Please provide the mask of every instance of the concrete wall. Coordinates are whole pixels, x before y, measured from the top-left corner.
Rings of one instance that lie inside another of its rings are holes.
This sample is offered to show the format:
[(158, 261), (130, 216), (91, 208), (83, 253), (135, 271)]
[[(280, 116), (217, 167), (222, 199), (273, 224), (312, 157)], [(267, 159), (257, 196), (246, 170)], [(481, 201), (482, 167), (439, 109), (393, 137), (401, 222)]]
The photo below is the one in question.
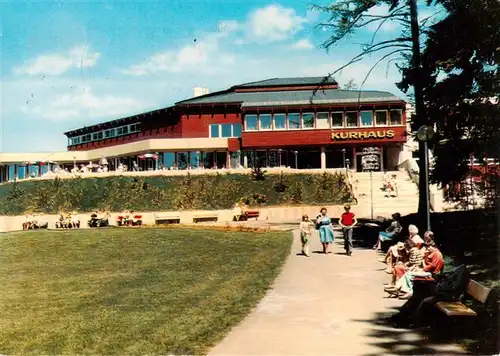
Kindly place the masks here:
[[(304, 206), (284, 207), (278, 206), (276, 207), (267, 207), (254, 209), (260, 211), (260, 216), (258, 220), (280, 223), (287, 222), (300, 222), (302, 215), (307, 214), (311, 218), (315, 218), (319, 212), (322, 206)], [(146, 213), (136, 212), (135, 215), (142, 215), (143, 224), (148, 225), (155, 225), (155, 214), (163, 216), (174, 217), (180, 217), (180, 224), (193, 224), (193, 218), (197, 215), (210, 215), (214, 214), (218, 216), (218, 221), (230, 223), (233, 219), (233, 210), (201, 211), (187, 211), (177, 212), (173, 211), (167, 212), (148, 212)], [(9, 232), (22, 230), (22, 225), (26, 220), (25, 216), (0, 216), (0, 232)], [(41, 215), (38, 219), (49, 223), (49, 228), (54, 230), (55, 224), (58, 219), (58, 215)], [(343, 206), (325, 206), (328, 210), (329, 217), (338, 218), (343, 211)], [(87, 222), (90, 218), (90, 214), (79, 214), (74, 216), (75, 219), (79, 219), (81, 223), (81, 228), (87, 228)], [(353, 205), (353, 210), (359, 217), (366, 216), (364, 212), (370, 208), (362, 210)], [(116, 218), (122, 213), (111, 213), (110, 225), (116, 225)]]

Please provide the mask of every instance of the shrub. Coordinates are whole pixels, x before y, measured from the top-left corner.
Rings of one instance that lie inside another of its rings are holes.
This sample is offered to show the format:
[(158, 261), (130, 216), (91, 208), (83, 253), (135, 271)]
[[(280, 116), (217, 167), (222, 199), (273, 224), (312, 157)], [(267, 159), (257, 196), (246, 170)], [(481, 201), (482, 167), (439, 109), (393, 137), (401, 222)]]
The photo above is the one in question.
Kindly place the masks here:
[(39, 181), (30, 181), (0, 185), (0, 215), (19, 215), (28, 210), (43, 213), (54, 214), (62, 210), (89, 212), (96, 209), (107, 209), (111, 211), (122, 211), (129, 208), (138, 211), (199, 210), (231, 209), (237, 201), (243, 200), (246, 204), (256, 206), (286, 204), (343, 204), (351, 201), (351, 193), (342, 174), (326, 174), (321, 175), (299, 174), (268, 175), (265, 180), (255, 180), (253, 175), (225, 174), (194, 176), (190, 175), (169, 177), (164, 176), (154, 177), (122, 177), (59, 179)]

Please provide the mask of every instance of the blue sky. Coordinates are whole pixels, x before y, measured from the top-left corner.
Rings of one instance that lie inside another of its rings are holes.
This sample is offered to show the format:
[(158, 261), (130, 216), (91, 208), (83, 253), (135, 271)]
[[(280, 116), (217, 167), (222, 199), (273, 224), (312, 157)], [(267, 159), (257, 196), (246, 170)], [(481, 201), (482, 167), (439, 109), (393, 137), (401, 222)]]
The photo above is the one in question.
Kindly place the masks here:
[[(240, 83), (276, 77), (311, 76), (326, 75), (345, 63), (360, 50), (360, 44), (371, 37), (372, 26), (327, 52), (319, 46), (330, 34), (315, 27), (325, 16), (309, 9), (310, 1), (249, 1), (233, 0), (99, 1), (7, 1), (0, 2), (1, 78), (1, 121), (0, 152), (65, 150), (66, 144), (65, 131), (83, 126), (172, 105), (177, 101), (191, 97), (195, 86), (207, 87), (212, 92)], [(382, 65), (371, 74), (363, 89), (386, 90), (403, 97), (393, 83), (399, 79), (397, 68)], [(351, 66), (335, 77), (341, 85), (352, 79), (359, 85), (377, 56)], [(396, 24), (386, 23), (378, 38), (388, 38), (398, 33)], [(385, 9), (377, 8), (375, 12), (384, 13)]]

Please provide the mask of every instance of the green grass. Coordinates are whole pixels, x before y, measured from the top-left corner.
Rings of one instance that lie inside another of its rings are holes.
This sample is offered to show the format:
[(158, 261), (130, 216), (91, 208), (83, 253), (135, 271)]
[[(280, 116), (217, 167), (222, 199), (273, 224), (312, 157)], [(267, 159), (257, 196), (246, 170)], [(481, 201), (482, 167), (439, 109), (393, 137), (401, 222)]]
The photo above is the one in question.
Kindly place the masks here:
[(39, 231), (5, 234), (0, 241), (0, 354), (204, 354), (237, 323), (245, 317), (263, 296), (278, 273), (291, 247), (291, 236), (289, 232), (251, 233), (177, 229), (103, 229), (72, 231)]

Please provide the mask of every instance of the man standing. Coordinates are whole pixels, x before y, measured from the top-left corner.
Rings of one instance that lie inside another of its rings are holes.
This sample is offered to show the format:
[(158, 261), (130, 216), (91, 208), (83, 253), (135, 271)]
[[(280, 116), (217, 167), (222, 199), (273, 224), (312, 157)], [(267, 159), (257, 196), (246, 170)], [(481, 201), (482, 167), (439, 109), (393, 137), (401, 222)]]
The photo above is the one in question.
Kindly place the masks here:
[(339, 220), (339, 223), (342, 228), (343, 232), (344, 242), (344, 248), (348, 256), (352, 256), (353, 245), (352, 241), (353, 231), (353, 227), (357, 224), (357, 220), (354, 213), (350, 211), (351, 208), (349, 204), (344, 207), (345, 211), (341, 216)]

